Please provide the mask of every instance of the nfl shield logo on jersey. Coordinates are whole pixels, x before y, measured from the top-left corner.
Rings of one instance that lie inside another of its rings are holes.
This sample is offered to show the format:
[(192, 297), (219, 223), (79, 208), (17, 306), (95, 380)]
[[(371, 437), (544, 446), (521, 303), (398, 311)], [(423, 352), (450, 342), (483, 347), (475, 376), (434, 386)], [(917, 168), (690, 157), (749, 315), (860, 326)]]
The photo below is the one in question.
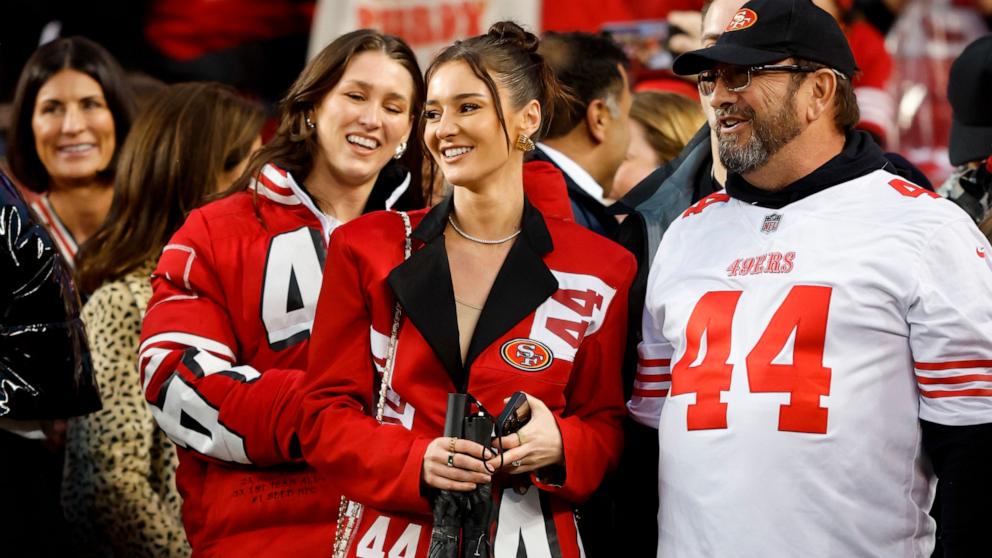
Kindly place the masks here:
[(763, 221), (761, 228), (761, 232), (768, 234), (775, 232), (778, 228), (782, 218), (782, 215), (773, 213), (766, 216)]

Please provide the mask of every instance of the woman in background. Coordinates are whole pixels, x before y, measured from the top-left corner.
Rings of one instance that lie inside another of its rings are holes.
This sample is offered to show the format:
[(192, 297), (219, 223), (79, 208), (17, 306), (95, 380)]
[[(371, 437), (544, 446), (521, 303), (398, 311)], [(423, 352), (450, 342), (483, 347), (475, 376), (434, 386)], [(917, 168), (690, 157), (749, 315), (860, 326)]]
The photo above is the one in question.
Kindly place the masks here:
[(28, 197), (31, 205), (56, 242), (68, 266), (73, 267), (78, 247), (103, 224), (111, 205), (118, 147), (124, 142), (135, 114), (133, 95), (120, 66), (103, 47), (83, 37), (74, 36), (55, 40), (40, 47), (27, 62), (22, 72), (15, 93), (7, 150), (7, 157), (12, 173), (22, 186), (34, 194)]
[(614, 181), (614, 186), (609, 195), (613, 201), (620, 199), (635, 185), (657, 168), (677, 156), (705, 121), (705, 116), (697, 102), (676, 93), (653, 91), (643, 91), (634, 94), (629, 121), (631, 139), (625, 159), (617, 170)]
[(386, 165), (407, 159), (406, 194), (421, 195), (419, 142), (410, 141), (424, 103), (422, 75), (411, 49), (398, 38), (366, 29), (339, 36), (310, 62), (282, 100), (279, 126), (274, 137), (255, 155), (229, 195), (193, 211), (163, 251), (152, 278), (153, 294), (143, 324), (139, 359), (146, 398), (160, 427), (177, 443), (180, 465), (176, 480), (183, 497), (183, 521), (195, 556), (318, 556), (330, 552), (340, 496), (336, 478), (320, 475), (303, 462), (296, 430), (311, 327), (322, 280), (327, 239), (337, 227), (369, 210), (397, 204), (390, 181), (381, 180)]
[(170, 558), (190, 555), (180, 516), (181, 499), (175, 486), (176, 452), (170, 440), (158, 429), (142, 393), (137, 361), (141, 321), (152, 293), (150, 277), (161, 250), (189, 213), (211, 195), (229, 187), (243, 169), (251, 152), (258, 147), (264, 115), (260, 107), (242, 98), (230, 87), (209, 83), (174, 84), (155, 94), (137, 120), (121, 150), (113, 201), (106, 223), (82, 246), (77, 260), (80, 287), (93, 294), (83, 309), (94, 366), (103, 397), (104, 410), (69, 421), (62, 500), (78, 556)]

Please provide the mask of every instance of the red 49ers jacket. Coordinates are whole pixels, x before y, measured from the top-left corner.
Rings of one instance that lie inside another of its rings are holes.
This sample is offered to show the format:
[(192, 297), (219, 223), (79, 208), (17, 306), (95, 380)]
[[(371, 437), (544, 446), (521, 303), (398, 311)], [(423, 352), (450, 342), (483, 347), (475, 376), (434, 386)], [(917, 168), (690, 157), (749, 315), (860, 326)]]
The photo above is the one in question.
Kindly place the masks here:
[(154, 290), (143, 325), (140, 363), (146, 396), (158, 424), (177, 443), (180, 460), (176, 483), (184, 499), (183, 519), (195, 556), (309, 556), (327, 552), (332, 542), (339, 496), (318, 473), (302, 464), (294, 434), (299, 405), (299, 386), (307, 360), (309, 335), (323, 273), (325, 240), (337, 223), (318, 211), (309, 197), (288, 174), (271, 165), (264, 168), (255, 193), (247, 190), (194, 211), (164, 250), (152, 279)]
[[(328, 249), (327, 278), (321, 291), (310, 350), (310, 364), (305, 381), (300, 437), (307, 461), (322, 473), (338, 479), (346, 496), (367, 506), (350, 542), (349, 556), (426, 556), (432, 523), (428, 501), (421, 490), (421, 462), (429, 442), (443, 433), (447, 393), (465, 388), (494, 414), (503, 408), (503, 399), (519, 389), (542, 399), (556, 416), (564, 445), (564, 473), (554, 486), (534, 473), (525, 495), (498, 485), (493, 542), (497, 556), (581, 556), (572, 507), (590, 496), (617, 461), (622, 446), (621, 423), (624, 414), (620, 370), (625, 338), (627, 291), (636, 266), (631, 255), (615, 244), (575, 224), (544, 216), (526, 202), (521, 233), (505, 260), (477, 324), (464, 366), (460, 358), (455, 305), (442, 232), (453, 203), (450, 197), (429, 212), (412, 213), (414, 254), (403, 261), (404, 225), (399, 215), (374, 213), (338, 228)], [(385, 406), (385, 425), (372, 418), (378, 376), (382, 374), (397, 299), (405, 311), (398, 339), (395, 367)]]

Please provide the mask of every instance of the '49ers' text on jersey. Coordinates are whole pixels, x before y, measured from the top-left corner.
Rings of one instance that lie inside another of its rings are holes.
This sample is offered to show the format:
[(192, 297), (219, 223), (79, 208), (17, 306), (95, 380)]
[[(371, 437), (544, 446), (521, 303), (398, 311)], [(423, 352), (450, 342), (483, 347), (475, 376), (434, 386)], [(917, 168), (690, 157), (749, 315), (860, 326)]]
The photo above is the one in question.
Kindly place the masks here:
[(685, 212), (666, 233), (649, 275), (638, 372), (629, 409), (635, 420), (659, 430), (659, 556), (929, 556), (933, 546), (933, 521), (929, 518), (934, 482), (922, 449), (920, 419), (949, 426), (992, 423), (992, 249), (964, 213), (954, 205), (887, 172), (877, 171), (773, 210), (756, 206), (716, 193)]

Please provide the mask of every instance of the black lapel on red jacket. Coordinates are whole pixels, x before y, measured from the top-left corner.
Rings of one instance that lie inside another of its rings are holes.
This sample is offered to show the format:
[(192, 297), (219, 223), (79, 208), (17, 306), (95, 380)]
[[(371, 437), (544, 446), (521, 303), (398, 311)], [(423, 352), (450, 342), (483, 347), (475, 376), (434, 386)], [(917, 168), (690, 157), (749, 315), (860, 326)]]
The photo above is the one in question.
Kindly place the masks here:
[(412, 233), (413, 238), (423, 242), (424, 246), (391, 271), (387, 280), (407, 316), (431, 347), (442, 363), (455, 386), (461, 386), (466, 375), (461, 360), (456, 312), (449, 265), (442, 234), (451, 205), (450, 195), (427, 213)]
[(388, 282), (407, 315), (437, 355), (457, 388), (462, 392), (467, 388), (468, 378), (467, 370), (478, 354), (531, 313), (558, 289), (557, 281), (541, 258), (553, 249), (551, 236), (540, 212), (525, 200), (521, 234), (511, 248), (495, 280), (476, 327), (464, 366), (461, 361), (455, 303), (443, 233), (453, 204), (450, 195), (429, 212), (411, 234), (425, 245), (389, 274)]
[(525, 198), (521, 234), (511, 248), (497, 276), (484, 306), (472, 338), (466, 360), (467, 368), (481, 352), (530, 314), (542, 303), (558, 290), (558, 283), (542, 258), (553, 250), (553, 242), (543, 217)]

